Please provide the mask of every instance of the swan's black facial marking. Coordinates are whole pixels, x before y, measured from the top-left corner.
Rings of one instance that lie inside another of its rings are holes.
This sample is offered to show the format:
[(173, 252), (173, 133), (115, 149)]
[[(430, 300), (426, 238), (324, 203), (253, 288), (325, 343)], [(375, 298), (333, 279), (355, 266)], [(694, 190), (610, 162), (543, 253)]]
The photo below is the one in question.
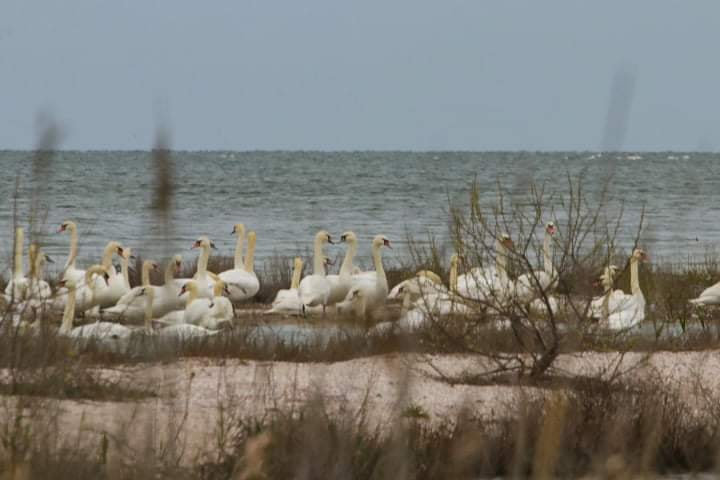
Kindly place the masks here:
[(57, 233), (61, 233), (65, 231), (68, 227), (68, 224), (66, 223), (62, 223), (59, 228), (58, 227)]
[(124, 251), (123, 247), (119, 246), (116, 249), (118, 255), (122, 256)]
[(202, 247), (201, 246), (201, 240), (196, 240), (191, 247), (191, 249), (198, 248)]
[(341, 235), (340, 240), (341, 242), (345, 242), (347, 239), (347, 235), (343, 234), (345, 235)]
[(389, 239), (385, 238), (383, 238), (383, 246), (384, 246), (388, 248), (392, 249), (391, 243), (390, 243)]
[(55, 263), (53, 259), (49, 256), (46, 253), (44, 256), (45, 261), (49, 263)]
[(181, 288), (179, 293), (178, 296), (179, 297), (186, 293), (187, 291), (186, 285), (183, 285)]
[(330, 234), (327, 234), (327, 242), (330, 244), (334, 244), (334, 241), (333, 243), (332, 238)]
[(217, 250), (217, 248), (215, 244), (213, 243), (215, 242), (210, 242), (210, 247), (215, 250)]

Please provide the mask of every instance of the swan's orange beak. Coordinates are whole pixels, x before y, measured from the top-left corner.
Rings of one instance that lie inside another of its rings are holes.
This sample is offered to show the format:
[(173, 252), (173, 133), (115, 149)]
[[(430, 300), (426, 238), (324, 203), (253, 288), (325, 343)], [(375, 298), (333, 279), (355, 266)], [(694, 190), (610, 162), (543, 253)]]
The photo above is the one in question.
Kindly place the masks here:
[(392, 247), (390, 241), (388, 239), (384, 239), (383, 241), (383, 245), (388, 248), (391, 249), (392, 249)]
[(197, 248), (199, 248), (201, 246), (201, 242), (198, 240), (196, 241), (195, 241), (191, 247), (191, 250)]
[(66, 228), (65, 225), (59, 225), (61, 226), (57, 229), (56, 233), (60, 233), (64, 232)]

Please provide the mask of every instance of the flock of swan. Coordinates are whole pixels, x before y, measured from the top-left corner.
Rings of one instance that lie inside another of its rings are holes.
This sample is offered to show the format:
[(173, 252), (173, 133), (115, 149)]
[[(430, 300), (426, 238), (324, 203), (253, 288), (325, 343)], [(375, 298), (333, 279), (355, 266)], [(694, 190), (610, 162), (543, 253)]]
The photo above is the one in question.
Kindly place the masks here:
[[(24, 230), (16, 228), (13, 273), (0, 301), (7, 306), (4, 321), (10, 318), (16, 327), (36, 332), (40, 324), (38, 311), (46, 308), (63, 313), (58, 334), (77, 339), (127, 339), (139, 332), (170, 338), (195, 338), (215, 335), (235, 319), (234, 304), (250, 299), (259, 292), (260, 284), (254, 270), (255, 232), (245, 233), (244, 224), (236, 224), (232, 232), (237, 238), (233, 268), (218, 274), (208, 271), (207, 266), (214, 244), (207, 236), (199, 237), (191, 247), (200, 250), (195, 274), (190, 278), (176, 278), (182, 267), (182, 256), (176, 255), (165, 265), (163, 286), (151, 285), (150, 273), (161, 269), (157, 262), (145, 260), (142, 265), (141, 285), (131, 288), (128, 277), (131, 249), (111, 240), (105, 248), (100, 263), (81, 270), (76, 264), (78, 252), (78, 228), (73, 221), (64, 221), (57, 231), (70, 233), (70, 250), (56, 291), (42, 278), (44, 265), (50, 260), (34, 242), (28, 249), (29, 269), (26, 274), (23, 267)], [(314, 236), (313, 272), (301, 278), (303, 263), (299, 257), (295, 259), (290, 289), (280, 290), (267, 313), (295, 315), (325, 314), (328, 308), (362, 317), (373, 316), (390, 299), (402, 299), (401, 319), (392, 325), (407, 328), (417, 327), (434, 315), (471, 314), (481, 305), (492, 305), (499, 311), (503, 305), (520, 304), (539, 311), (556, 311), (562, 306), (552, 292), (558, 282), (558, 274), (553, 265), (552, 238), (558, 230), (552, 221), (545, 225), (542, 268), (510, 279), (506, 262), (514, 243), (508, 234), (499, 235), (495, 245), (495, 265), (473, 268), (462, 275), (458, 274), (458, 254), (451, 257), (448, 287), (435, 272), (422, 271), (390, 290), (382, 261), (382, 248), (392, 248), (389, 239), (380, 234), (373, 238), (371, 248), (374, 270), (362, 271), (352, 263), (358, 248), (358, 237), (350, 230), (340, 236), (339, 242), (347, 246), (338, 275), (327, 274), (329, 261), (324, 252), (325, 245), (336, 243), (324, 229)], [(642, 249), (635, 249), (630, 259), (631, 294), (612, 288), (618, 268), (608, 266), (601, 277), (604, 293), (591, 301), (590, 310), (592, 316), (603, 320), (610, 329), (625, 329), (635, 326), (644, 319), (646, 302), (639, 282), (638, 265), (649, 257)], [(720, 304), (720, 287), (719, 283), (704, 291), (692, 304)], [(95, 321), (81, 326), (73, 326), (77, 314)], [(120, 258), (120, 272), (112, 265), (115, 256)], [(144, 321), (143, 327), (128, 326)], [(374, 328), (388, 328), (385, 323)]]

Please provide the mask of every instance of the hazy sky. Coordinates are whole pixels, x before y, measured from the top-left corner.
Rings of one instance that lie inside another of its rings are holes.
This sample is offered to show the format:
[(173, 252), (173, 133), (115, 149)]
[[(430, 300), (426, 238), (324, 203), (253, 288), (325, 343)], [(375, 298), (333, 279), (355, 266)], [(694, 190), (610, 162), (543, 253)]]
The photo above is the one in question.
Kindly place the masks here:
[(171, 131), (174, 149), (464, 149), (597, 149), (602, 146), (614, 77), (622, 70), (630, 79), (630, 106), (624, 144), (627, 149), (658, 150), (716, 149), (720, 132), (720, 3), (716, 0), (683, 2), (658, 0), (581, 1), (435, 0), (171, 0), (3, 0), (0, 9), (0, 148), (30, 148), (36, 143), (38, 116), (53, 116), (66, 133), (61, 147), (83, 149), (145, 149), (152, 146), (156, 126), (162, 123)]

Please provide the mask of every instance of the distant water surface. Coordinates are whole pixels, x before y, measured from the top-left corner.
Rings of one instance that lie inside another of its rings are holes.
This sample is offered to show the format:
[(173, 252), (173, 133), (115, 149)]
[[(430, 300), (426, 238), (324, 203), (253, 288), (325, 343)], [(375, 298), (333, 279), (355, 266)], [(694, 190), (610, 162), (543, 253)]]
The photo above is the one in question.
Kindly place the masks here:
[[(224, 255), (232, 255), (235, 239), (229, 235), (234, 223), (241, 222), (258, 233), (257, 261), (261, 262), (274, 254), (289, 255), (309, 252), (315, 231), (323, 228), (338, 236), (345, 230), (353, 230), (361, 237), (361, 254), (367, 264), (370, 238), (380, 232), (395, 240), (396, 248), (387, 255), (392, 260), (405, 259), (408, 252), (403, 243), (408, 234), (424, 240), (430, 232), (442, 243), (448, 241), (448, 201), (467, 203), (471, 181), (477, 177), (486, 205), (495, 202), (498, 181), (517, 202), (526, 195), (531, 181), (557, 193), (567, 191), (567, 175), (584, 174), (587, 199), (597, 198), (607, 174), (612, 171), (610, 190), (615, 208), (624, 203), (622, 242), (630, 243), (644, 204), (647, 224), (642, 241), (654, 255), (679, 261), (700, 257), (720, 243), (720, 155), (691, 153), (594, 154), (588, 153), (448, 153), (351, 152), (337, 153), (290, 152), (173, 152), (175, 190), (171, 218), (172, 228), (167, 241), (153, 209), (154, 164), (150, 152), (56, 152), (45, 169), (33, 178), (30, 152), (0, 152), (0, 166), (6, 174), (0, 177), (0, 238), (4, 239), (0, 250), (7, 257), (11, 244), (16, 180), (19, 218), (24, 224), (35, 191), (45, 220), (43, 241), (49, 253), (65, 263), (69, 237), (53, 233), (62, 220), (71, 219), (80, 224), (81, 264), (98, 258), (105, 242), (114, 238), (144, 256), (162, 257), (180, 251), (189, 260), (197, 255), (188, 248), (199, 235), (210, 235)], [(330, 253), (341, 253), (342, 248), (331, 247)]]

